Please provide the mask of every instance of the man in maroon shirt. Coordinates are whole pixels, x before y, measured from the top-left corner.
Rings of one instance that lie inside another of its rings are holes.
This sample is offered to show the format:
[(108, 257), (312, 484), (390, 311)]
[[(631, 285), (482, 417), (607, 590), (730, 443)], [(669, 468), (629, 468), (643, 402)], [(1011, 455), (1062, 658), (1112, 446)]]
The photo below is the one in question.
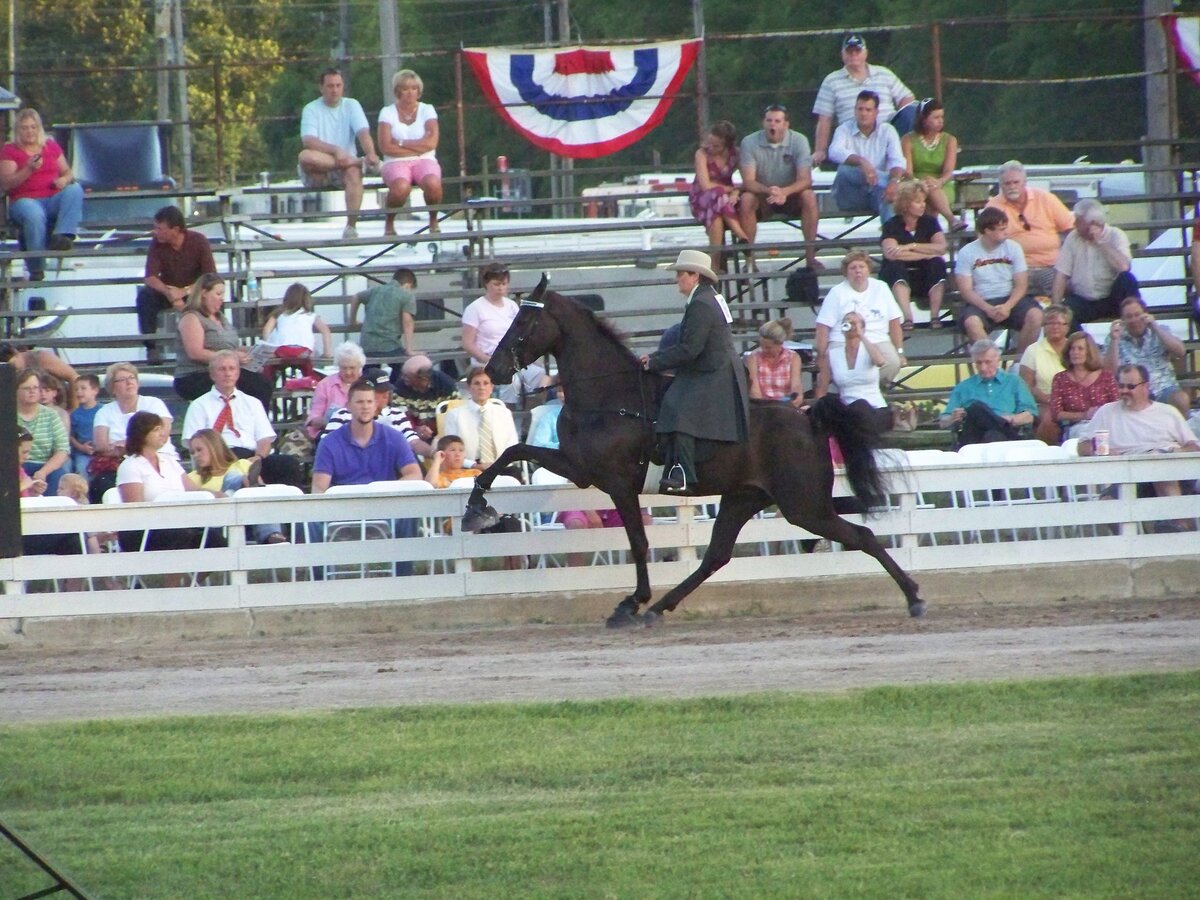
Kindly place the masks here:
[[(143, 287), (139, 288), (136, 300), (139, 331), (144, 335), (157, 332), (157, 319), (159, 312), (167, 309), (182, 310), (193, 285), (202, 275), (217, 272), (210, 243), (202, 233), (188, 229), (181, 211), (176, 206), (166, 206), (156, 212), (152, 232), (152, 241), (146, 261)], [(161, 351), (153, 341), (146, 341), (147, 362), (155, 364), (161, 361)]]

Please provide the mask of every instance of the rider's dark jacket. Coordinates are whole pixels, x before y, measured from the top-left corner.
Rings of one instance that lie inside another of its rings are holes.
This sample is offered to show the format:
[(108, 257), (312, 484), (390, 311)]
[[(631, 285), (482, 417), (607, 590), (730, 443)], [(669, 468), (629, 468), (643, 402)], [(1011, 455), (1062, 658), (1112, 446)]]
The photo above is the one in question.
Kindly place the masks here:
[(650, 355), (649, 370), (657, 372), (673, 369), (675, 376), (665, 395), (659, 414), (656, 429), (659, 433), (682, 432), (703, 439), (734, 442), (746, 441), (748, 433), (748, 395), (745, 366), (734, 347), (725, 305), (711, 285), (701, 282), (690, 295), (685, 309), (679, 343)]

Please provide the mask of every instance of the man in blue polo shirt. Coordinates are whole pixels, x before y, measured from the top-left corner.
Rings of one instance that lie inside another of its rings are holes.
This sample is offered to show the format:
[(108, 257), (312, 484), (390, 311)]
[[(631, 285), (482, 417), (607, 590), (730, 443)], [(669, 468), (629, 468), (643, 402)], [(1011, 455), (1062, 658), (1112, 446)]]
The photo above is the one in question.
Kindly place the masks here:
[[(421, 480), (423, 475), (409, 444), (400, 431), (376, 419), (377, 410), (374, 384), (369, 380), (361, 379), (352, 385), (348, 393), (348, 404), (352, 417), (349, 423), (326, 435), (319, 444), (313, 468), (312, 493), (320, 495), (334, 485), (363, 485), (375, 481), (406, 480)], [(412, 519), (393, 520), (393, 536), (399, 538), (416, 536), (416, 521)], [(412, 575), (412, 562), (396, 562), (395, 575)], [(309, 527), (310, 539), (320, 540), (318, 528)], [(323, 578), (323, 570), (314, 568), (314, 578)]]
[(359, 485), (376, 481), (401, 480), (421, 480), (422, 473), (408, 442), (399, 431), (376, 421), (375, 387), (369, 380), (361, 379), (352, 385), (348, 393), (348, 405), (351, 415), (350, 422), (325, 436), (318, 447), (313, 469), (312, 494), (321, 494), (333, 485)]
[(954, 429), (956, 449), (967, 444), (1014, 440), (1030, 437), (1037, 407), (1031, 393), (1021, 378), (1000, 369), (1000, 349), (993, 341), (985, 339), (975, 342), (970, 349), (976, 374), (958, 384), (952, 391), (940, 420), (943, 427)]

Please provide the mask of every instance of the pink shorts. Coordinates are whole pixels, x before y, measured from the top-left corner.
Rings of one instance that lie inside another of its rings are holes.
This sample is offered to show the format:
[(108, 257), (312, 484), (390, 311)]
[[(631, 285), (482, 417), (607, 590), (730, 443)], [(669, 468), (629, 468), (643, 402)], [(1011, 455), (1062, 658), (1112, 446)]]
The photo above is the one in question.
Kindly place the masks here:
[(412, 184), (419, 184), (425, 179), (432, 176), (440, 181), (442, 173), (440, 166), (436, 159), (426, 158), (413, 158), (408, 159), (388, 161), (383, 167), (381, 172), (384, 183), (390, 186), (395, 181), (402, 180)]

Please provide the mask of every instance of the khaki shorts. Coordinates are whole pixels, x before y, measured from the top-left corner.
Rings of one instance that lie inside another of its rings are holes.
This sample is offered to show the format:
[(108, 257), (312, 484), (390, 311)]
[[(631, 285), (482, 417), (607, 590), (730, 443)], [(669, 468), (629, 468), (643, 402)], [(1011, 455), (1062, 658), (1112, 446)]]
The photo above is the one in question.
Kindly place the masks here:
[(299, 177), (304, 187), (315, 190), (341, 188), (345, 187), (342, 169), (337, 168), (325, 173), (317, 173), (306, 171), (299, 165), (297, 169)]

